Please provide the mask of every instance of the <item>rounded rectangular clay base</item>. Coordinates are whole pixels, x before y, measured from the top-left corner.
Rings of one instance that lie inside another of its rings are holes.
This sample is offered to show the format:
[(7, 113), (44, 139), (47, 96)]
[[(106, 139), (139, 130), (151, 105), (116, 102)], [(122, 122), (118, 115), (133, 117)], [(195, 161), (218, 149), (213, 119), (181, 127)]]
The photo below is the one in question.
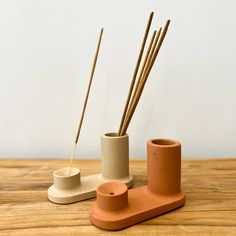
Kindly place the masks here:
[(133, 179), (132, 175), (127, 176), (129, 177), (117, 179), (112, 179), (104, 178), (100, 172), (99, 174), (95, 174), (87, 176), (81, 176), (80, 179), (80, 183), (78, 183), (78, 187), (73, 189), (60, 191), (61, 190), (56, 189), (54, 185), (50, 186), (48, 190), (48, 199), (53, 202), (59, 204), (68, 204), (73, 203), (91, 198), (96, 197), (96, 192), (97, 186), (101, 185), (100, 184), (112, 181), (116, 181), (121, 182), (127, 185), (128, 188), (132, 187)]
[(185, 201), (185, 196), (183, 192), (178, 193), (173, 195), (159, 195), (152, 192), (148, 190), (147, 186), (139, 187), (139, 188), (128, 190), (128, 203), (127, 207), (117, 211), (108, 211), (98, 208), (96, 201), (90, 209), (90, 218), (93, 224), (100, 228), (108, 230), (119, 230), (159, 215), (170, 211), (179, 207), (183, 205)]

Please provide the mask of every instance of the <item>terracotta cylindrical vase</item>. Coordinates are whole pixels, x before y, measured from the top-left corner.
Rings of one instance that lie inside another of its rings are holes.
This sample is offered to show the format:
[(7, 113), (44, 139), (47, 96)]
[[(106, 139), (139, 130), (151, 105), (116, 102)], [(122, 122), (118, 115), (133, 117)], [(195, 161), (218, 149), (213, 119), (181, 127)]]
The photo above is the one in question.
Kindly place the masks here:
[(181, 144), (177, 141), (166, 139), (152, 139), (147, 142), (147, 185), (149, 190), (155, 193), (162, 195), (168, 195), (175, 194), (180, 192), (181, 182)]
[(57, 170), (53, 173), (54, 183), (55, 188), (59, 190), (70, 190), (76, 188), (80, 185), (80, 170), (77, 168), (72, 167), (70, 172), (70, 176), (68, 176), (68, 167), (67, 167), (65, 168), (64, 168)]
[(115, 179), (123, 178), (129, 176), (129, 138), (127, 134), (123, 136), (118, 136), (118, 134), (116, 133), (107, 133), (101, 137), (102, 156), (101, 160), (102, 168), (101, 167), (102, 175), (104, 178)]
[(97, 204), (98, 208), (99, 208), (106, 211), (115, 211), (120, 210), (128, 206), (128, 189), (126, 185), (122, 183), (118, 182), (109, 182), (101, 185), (97, 188)]

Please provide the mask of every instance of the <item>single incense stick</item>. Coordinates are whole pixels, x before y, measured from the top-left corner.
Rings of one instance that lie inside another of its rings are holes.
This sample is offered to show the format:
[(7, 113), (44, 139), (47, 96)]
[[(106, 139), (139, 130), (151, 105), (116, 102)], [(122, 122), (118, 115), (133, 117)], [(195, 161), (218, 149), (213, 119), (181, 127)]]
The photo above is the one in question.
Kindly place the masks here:
[(148, 78), (150, 72), (157, 56), (164, 39), (168, 29), (169, 23), (170, 25), (170, 20), (168, 20), (161, 35), (160, 39), (154, 53), (148, 66), (147, 69), (146, 69), (137, 92), (135, 100), (130, 109), (130, 113), (129, 113), (124, 125), (122, 128), (121, 132), (121, 136), (125, 134), (131, 120), (134, 112), (136, 108), (140, 98), (145, 84)]
[(153, 14), (155, 13), (151, 12), (144, 36), (142, 44), (139, 55), (136, 65), (135, 69), (131, 83), (127, 99), (125, 106), (125, 108), (123, 112), (122, 118), (120, 123), (119, 132), (118, 131), (119, 135), (120, 135), (122, 128), (126, 115), (129, 104), (133, 89), (135, 82), (139, 67), (142, 57), (146, 42), (150, 28), (152, 22), (153, 16)]
[(98, 56), (101, 42), (103, 33), (103, 27), (100, 32), (100, 34), (98, 43), (94, 59), (90, 76), (89, 84), (88, 87), (85, 100), (84, 103), (83, 109), (79, 125), (75, 141), (71, 157), (69, 166), (68, 175), (69, 177), (70, 175), (72, 163), (74, 158), (77, 145), (81, 129), (84, 117), (87, 104), (90, 90), (92, 83), (93, 77), (95, 70)]

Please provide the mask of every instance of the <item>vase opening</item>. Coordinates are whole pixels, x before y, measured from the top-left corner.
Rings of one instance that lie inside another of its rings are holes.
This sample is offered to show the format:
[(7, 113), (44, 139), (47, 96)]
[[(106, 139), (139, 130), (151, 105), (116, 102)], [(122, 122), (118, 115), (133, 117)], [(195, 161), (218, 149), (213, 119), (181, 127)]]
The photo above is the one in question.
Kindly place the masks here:
[(105, 136), (111, 138), (121, 138), (127, 136), (127, 134), (120, 136), (119, 135), (119, 134), (115, 132), (110, 132), (112, 133), (106, 133)]
[(160, 146), (171, 146), (179, 144), (176, 142), (177, 141), (166, 139), (155, 139), (151, 141), (152, 143), (152, 144)]
[(105, 136), (110, 137), (118, 137), (119, 136), (118, 133), (114, 133), (116, 132), (112, 133), (106, 133)]
[(98, 193), (102, 195), (111, 196), (115, 196), (120, 195), (127, 191), (127, 186), (125, 184), (117, 182), (108, 182), (110, 183), (106, 183), (101, 185), (97, 188)]
[(63, 168), (56, 171), (54, 173), (55, 176), (61, 178), (66, 178), (74, 176), (79, 174), (80, 172), (81, 171), (77, 168), (72, 167), (70, 171), (70, 175), (68, 177), (69, 168), (67, 167), (65, 168)]

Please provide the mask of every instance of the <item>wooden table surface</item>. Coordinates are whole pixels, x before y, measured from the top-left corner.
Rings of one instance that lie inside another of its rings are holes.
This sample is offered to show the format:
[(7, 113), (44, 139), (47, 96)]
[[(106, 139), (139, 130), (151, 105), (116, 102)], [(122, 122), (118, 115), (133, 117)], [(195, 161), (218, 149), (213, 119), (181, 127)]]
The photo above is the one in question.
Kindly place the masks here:
[[(186, 194), (186, 203), (183, 207), (176, 210), (120, 231), (112, 232), (102, 230), (90, 224), (88, 211), (91, 204), (95, 199), (88, 200), (73, 204), (65, 205), (57, 205), (52, 203), (47, 200), (47, 189), (52, 183), (52, 174), (54, 170), (68, 165), (68, 161), (60, 160), (0, 160), (0, 235), (65, 235), (86, 235), (90, 234), (94, 235), (98, 234), (103, 235), (107, 234), (111, 235), (115, 234), (124, 235), (192, 235), (236, 235), (236, 159), (226, 159), (222, 160), (194, 160), (182, 162), (182, 187)], [(146, 162), (141, 160), (130, 160), (130, 170), (134, 177), (134, 187), (141, 186), (146, 184)], [(100, 169), (100, 162), (92, 160), (75, 161), (74, 165), (81, 169), (82, 175), (86, 175), (98, 172)]]

